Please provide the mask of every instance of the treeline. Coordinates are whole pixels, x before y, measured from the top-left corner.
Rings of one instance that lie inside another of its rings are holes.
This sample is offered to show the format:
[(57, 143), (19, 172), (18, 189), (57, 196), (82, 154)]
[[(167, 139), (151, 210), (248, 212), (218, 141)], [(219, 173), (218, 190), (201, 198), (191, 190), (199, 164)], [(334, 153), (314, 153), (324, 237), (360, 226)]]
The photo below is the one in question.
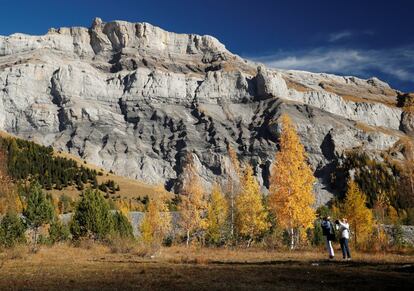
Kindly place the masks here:
[[(232, 162), (232, 169), (227, 169), (227, 184), (214, 186), (211, 192), (205, 191), (197, 174), (190, 154), (187, 159), (182, 176), (184, 181), (179, 191), (181, 199), (177, 207), (178, 217), (175, 222), (179, 227), (178, 242), (193, 243), (218, 246), (243, 244), (247, 246), (258, 243), (271, 247), (287, 245), (291, 248), (306, 245), (322, 245), (325, 241), (322, 234), (321, 217), (328, 216), (338, 219), (345, 217), (350, 221), (351, 233), (351, 243), (359, 249), (380, 250), (404, 246), (401, 232), (395, 231), (391, 238), (380, 225), (385, 223), (394, 224), (397, 231), (402, 223), (407, 221), (407, 212), (401, 208), (396, 209), (398, 205), (403, 205), (401, 196), (397, 194), (404, 181), (401, 168), (382, 165), (370, 159), (366, 156), (350, 155), (338, 171), (345, 183), (340, 186), (344, 189), (343, 196), (335, 200), (328, 206), (321, 207), (315, 211), (312, 207), (314, 203), (313, 185), (314, 181), (313, 174), (306, 161), (306, 153), (293, 125), (287, 116), (282, 116), (281, 120), (283, 129), (279, 141), (279, 150), (276, 154), (274, 166), (271, 171), (269, 193), (266, 197), (262, 194), (251, 165), (241, 165), (233, 149), (229, 148), (229, 155)], [(161, 199), (151, 199), (147, 208), (147, 212), (141, 227), (142, 239), (149, 244), (160, 244), (167, 239), (171, 229), (171, 217), (167, 210), (167, 203)], [(408, 174), (407, 182), (413, 181), (414, 172), (404, 171)]]
[[(271, 247), (286, 245), (292, 249), (302, 246), (324, 244), (319, 218), (329, 215), (335, 219), (349, 218), (351, 233), (351, 244), (358, 248), (383, 250), (403, 241), (395, 237), (391, 240), (380, 226), (388, 219), (395, 224), (401, 223), (402, 218), (395, 208), (382, 192), (374, 195), (375, 191), (383, 190), (391, 193), (396, 185), (392, 180), (387, 182), (389, 171), (368, 159), (357, 157), (345, 163), (344, 167), (364, 168), (346, 177), (345, 193), (343, 197), (333, 202), (329, 207), (313, 208), (315, 200), (313, 190), (315, 179), (307, 162), (306, 153), (294, 126), (288, 116), (281, 115), (282, 129), (279, 141), (279, 146), (269, 181), (270, 186), (268, 196), (262, 193), (251, 165), (241, 163), (233, 149), (228, 147), (231, 165), (227, 170), (228, 178), (226, 184), (220, 185), (216, 184), (211, 191), (206, 191), (200, 178), (197, 173), (193, 154), (188, 153), (180, 179), (182, 183), (179, 190), (180, 198), (171, 203), (164, 189), (158, 189), (156, 194), (145, 202), (146, 211), (140, 227), (140, 241), (151, 246), (167, 245), (173, 243), (179, 243), (215, 246), (242, 245), (249, 247), (255, 243)], [(99, 190), (87, 189), (74, 206), (74, 214), (69, 226), (60, 225), (50, 214), (54, 206), (48, 206), (41, 201), (51, 201), (35, 187), (30, 189), (27, 203), (23, 208), (23, 213), (28, 226), (35, 230), (42, 224), (50, 223), (49, 241), (57, 241), (56, 237), (66, 239), (70, 237), (76, 242), (86, 237), (105, 242), (117, 237), (133, 240), (131, 225), (125, 215), (128, 211), (128, 205), (120, 205), (117, 211), (112, 211), (108, 199), (107, 201)], [(9, 238), (12, 228), (16, 234), (21, 233), (21, 225), (9, 226), (19, 220), (7, 214), (7, 220), (3, 219), (0, 228), (0, 237)], [(376, 180), (368, 179), (366, 171), (374, 176)], [(169, 211), (174, 203), (174, 212)], [(409, 177), (413, 178), (414, 170)]]
[(401, 165), (384, 156), (382, 161), (375, 160), (366, 153), (361, 151), (355, 150), (346, 154), (341, 165), (337, 167), (333, 177), (333, 184), (336, 189), (344, 189), (341, 195), (345, 195), (347, 188), (346, 181), (349, 181), (351, 173), (353, 179), (359, 188), (366, 196), (366, 205), (375, 212), (383, 212), (381, 222), (393, 224), (397, 221), (403, 224), (414, 224), (414, 163), (409, 159)]
[(97, 175), (103, 175), (95, 170), (80, 166), (74, 160), (63, 157), (55, 156), (52, 146), (46, 147), (33, 142), (14, 138), (0, 138), (0, 150), (7, 153), (7, 168), (9, 176), (16, 181), (37, 181), (43, 189), (50, 190), (54, 189), (61, 190), (69, 186), (74, 186), (79, 190), (83, 190), (86, 185), (90, 185), (94, 190), (98, 188), (105, 192), (109, 191), (113, 193), (120, 190), (118, 185), (114, 181), (110, 180), (99, 185), (97, 179)]
[[(305, 152), (289, 118), (285, 115), (282, 119), (284, 131), (281, 137), (281, 148), (276, 157), (279, 163), (274, 166), (279, 170), (274, 172), (271, 190), (267, 200), (260, 190), (260, 186), (254, 175), (253, 168), (248, 165), (241, 165), (234, 152), (229, 148), (233, 164), (233, 178), (229, 179), (229, 185), (216, 185), (211, 193), (206, 192), (196, 171), (192, 154), (188, 154), (182, 178), (184, 182), (180, 190), (180, 199), (176, 201), (177, 216), (175, 222), (179, 227), (179, 232), (175, 234), (171, 233), (173, 220), (165, 190), (159, 189), (157, 195), (146, 203), (146, 214), (141, 225), (141, 239), (145, 244), (158, 245), (170, 240), (182, 241), (188, 244), (199, 243), (203, 245), (244, 244), (248, 246), (261, 241), (272, 232), (272, 227), (278, 227), (285, 230), (292, 248), (298, 246), (306, 234), (307, 229), (312, 229), (315, 218), (315, 212), (311, 207), (314, 201), (312, 190), (314, 179), (311, 171), (305, 160)], [(36, 235), (38, 229), (41, 225), (50, 224), (49, 239), (53, 241), (55, 237), (66, 237), (65, 233), (69, 233), (74, 241), (87, 237), (103, 241), (110, 239), (112, 235), (131, 237), (131, 227), (128, 221), (123, 215), (123, 208), (114, 213), (110, 211), (109, 203), (98, 190), (87, 189), (76, 204), (71, 224), (66, 228), (54, 219), (52, 200), (45, 195), (35, 183), (29, 190), (27, 201), (23, 210), (24, 219), (35, 234), (34, 242), (41, 241)], [(10, 233), (13, 228), (16, 233), (20, 233), (21, 225), (2, 225), (3, 237), (11, 237)], [(296, 179), (283, 179), (289, 171), (297, 175)], [(16, 219), (3, 220), (6, 224)], [(229, 190), (223, 193), (223, 187)]]

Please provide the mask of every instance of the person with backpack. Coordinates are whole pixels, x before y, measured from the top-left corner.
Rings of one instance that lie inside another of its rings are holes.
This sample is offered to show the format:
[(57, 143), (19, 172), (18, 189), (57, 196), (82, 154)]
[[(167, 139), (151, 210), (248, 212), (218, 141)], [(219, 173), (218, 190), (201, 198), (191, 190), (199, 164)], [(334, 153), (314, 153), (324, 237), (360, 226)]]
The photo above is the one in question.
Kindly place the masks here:
[(331, 242), (335, 240), (335, 232), (334, 227), (331, 221), (329, 216), (325, 216), (321, 224), (323, 235), (324, 237), (325, 235), (326, 247), (329, 255), (329, 259), (334, 259), (334, 250)]
[(346, 218), (341, 219), (343, 220), (337, 220), (335, 221), (336, 227), (339, 231), (340, 237), (340, 244), (344, 260), (351, 260), (351, 256), (348, 242), (349, 240), (350, 234), (349, 225)]

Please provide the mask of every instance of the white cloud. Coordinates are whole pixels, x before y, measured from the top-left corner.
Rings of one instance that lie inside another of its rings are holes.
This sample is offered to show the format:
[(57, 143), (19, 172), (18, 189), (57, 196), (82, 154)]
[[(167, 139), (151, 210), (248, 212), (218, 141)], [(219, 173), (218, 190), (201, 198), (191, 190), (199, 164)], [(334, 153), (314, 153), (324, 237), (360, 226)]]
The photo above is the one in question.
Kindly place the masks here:
[(349, 49), (347, 48), (330, 48), (324, 47), (303, 51), (286, 52), (282, 51), (270, 55), (254, 57), (250, 57), (252, 60), (264, 63), (269, 66), (274, 68), (303, 70), (315, 72), (322, 72), (358, 75), (369, 77), (377, 72), (381, 72), (402, 81), (409, 81), (414, 82), (414, 45), (403, 47), (390, 49), (376, 50)]
[(346, 39), (350, 39), (363, 36), (371, 36), (375, 35), (375, 32), (371, 30), (355, 31), (347, 30), (343, 30), (345, 31), (340, 31), (333, 33), (329, 34), (327, 40), (332, 43), (342, 41)]
[(343, 39), (352, 37), (353, 35), (354, 34), (350, 31), (343, 31), (339, 32), (333, 33), (329, 35), (328, 40), (330, 42), (335, 42)]

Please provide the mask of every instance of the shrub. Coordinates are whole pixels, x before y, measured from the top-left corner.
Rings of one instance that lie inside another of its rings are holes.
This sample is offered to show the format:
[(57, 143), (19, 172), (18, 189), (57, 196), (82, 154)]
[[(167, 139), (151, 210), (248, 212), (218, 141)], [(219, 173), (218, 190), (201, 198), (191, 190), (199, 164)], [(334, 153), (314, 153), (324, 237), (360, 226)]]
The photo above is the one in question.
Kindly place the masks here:
[(113, 226), (113, 221), (108, 202), (104, 198), (98, 190), (87, 189), (83, 194), (80, 201), (78, 202), (70, 228), (72, 235), (76, 239), (90, 235), (95, 239), (102, 239), (109, 235)]
[(114, 233), (118, 235), (122, 238), (133, 238), (133, 231), (132, 226), (128, 219), (127, 218), (122, 212), (118, 211), (113, 214), (113, 229)]
[(18, 244), (26, 242), (25, 233), (26, 229), (25, 225), (20, 217), (13, 213), (7, 213), (1, 221), (0, 226), (0, 245), (9, 248), (13, 247)]
[(325, 241), (322, 230), (321, 223), (319, 220), (316, 220), (314, 224), (314, 228), (311, 231), (311, 241), (312, 245), (317, 246), (323, 245), (325, 242)]
[(392, 234), (394, 247), (395, 246), (397, 247), (401, 247), (404, 246), (405, 242), (404, 241), (404, 236), (402, 227), (403, 226), (399, 223), (394, 226)]
[(71, 198), (67, 195), (66, 194), (62, 194), (59, 198), (58, 204), (59, 212), (63, 214), (64, 213), (68, 213), (72, 211), (73, 209), (73, 202)]
[(284, 229), (280, 228), (275, 225), (272, 229), (272, 231), (265, 236), (264, 239), (264, 244), (267, 248), (272, 249), (284, 249), (289, 242), (288, 241), (285, 245), (284, 236)]
[(389, 249), (390, 245), (390, 238), (386, 232), (381, 226), (377, 226), (377, 227), (373, 233), (371, 238), (369, 242), (367, 242), (366, 247), (366, 249), (372, 251), (376, 252), (381, 251), (386, 251)]
[(55, 220), (50, 226), (49, 231), (49, 239), (51, 243), (55, 243), (59, 242), (66, 241), (69, 239), (70, 234), (69, 227), (66, 225), (62, 224), (59, 220)]
[(111, 252), (112, 253), (130, 253), (134, 250), (136, 245), (136, 241), (133, 238), (129, 237), (122, 237), (118, 235), (113, 235), (108, 241), (108, 245)]
[(96, 245), (94, 240), (89, 238), (83, 237), (78, 239), (73, 242), (73, 246), (76, 247), (88, 250), (94, 249)]

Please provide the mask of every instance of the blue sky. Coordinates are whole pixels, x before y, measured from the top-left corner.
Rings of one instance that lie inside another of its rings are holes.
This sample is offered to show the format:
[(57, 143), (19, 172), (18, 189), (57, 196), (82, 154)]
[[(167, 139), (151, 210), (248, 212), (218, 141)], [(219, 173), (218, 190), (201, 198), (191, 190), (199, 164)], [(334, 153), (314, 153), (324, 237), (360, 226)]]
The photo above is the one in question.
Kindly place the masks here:
[(388, 82), (394, 87), (403, 91), (414, 91), (414, 23), (413, 19), (414, 1), (404, 0), (361, 1), (293, 0), (284, 1), (258, 0), (245, 0), (233, 1), (219, 0), (201, 1), (197, 0), (155, 1), (111, 0), (31, 1), (14, 1), (2, 0), (0, 8), (0, 35), (8, 35), (15, 32), (21, 32), (33, 34), (45, 34), (49, 27), (74, 26), (89, 26), (95, 16), (99, 16), (105, 21), (118, 19), (136, 22), (146, 21), (171, 31), (187, 33), (209, 34), (216, 37), (225, 44), (228, 49), (244, 57), (263, 62), (273, 67), (299, 69), (320, 72), (327, 72), (364, 77), (377, 76)]

